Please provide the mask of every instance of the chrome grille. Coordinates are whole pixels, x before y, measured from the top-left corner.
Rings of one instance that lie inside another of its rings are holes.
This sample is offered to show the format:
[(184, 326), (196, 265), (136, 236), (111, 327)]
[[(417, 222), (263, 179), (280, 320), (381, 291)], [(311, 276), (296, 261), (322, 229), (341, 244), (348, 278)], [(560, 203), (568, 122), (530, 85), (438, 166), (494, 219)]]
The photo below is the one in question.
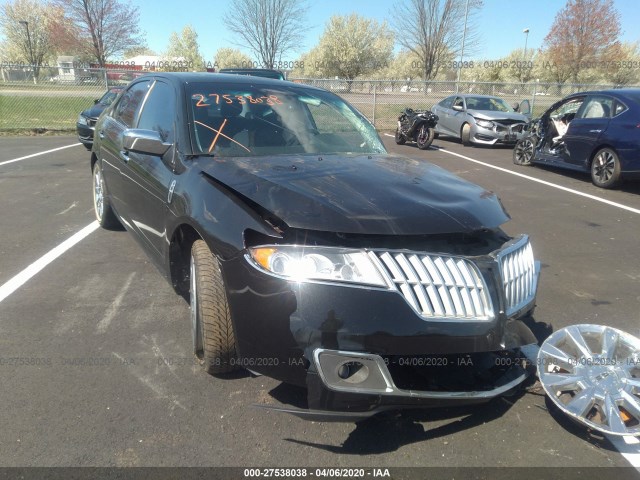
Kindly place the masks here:
[(387, 274), (412, 308), (423, 318), (463, 319), (486, 320), (494, 316), (487, 288), (482, 277), (474, 264), (467, 260), (455, 257), (384, 251), (371, 252), (380, 262)]
[(533, 300), (536, 292), (536, 286), (537, 278), (535, 270), (535, 263), (532, 248), (526, 236), (520, 239), (517, 243), (501, 252), (498, 256), (505, 297), (506, 306), (506, 312), (508, 316), (516, 312)]

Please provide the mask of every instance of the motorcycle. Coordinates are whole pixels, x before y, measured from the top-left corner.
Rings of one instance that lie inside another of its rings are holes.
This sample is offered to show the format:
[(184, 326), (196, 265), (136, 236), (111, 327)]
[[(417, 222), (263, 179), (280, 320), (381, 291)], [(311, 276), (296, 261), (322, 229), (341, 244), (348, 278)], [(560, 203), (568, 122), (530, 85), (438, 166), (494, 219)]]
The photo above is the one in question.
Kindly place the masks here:
[(406, 108), (398, 118), (398, 125), (395, 134), (395, 140), (398, 145), (404, 144), (408, 141), (415, 141), (419, 149), (427, 149), (432, 143), (435, 136), (435, 129), (438, 119), (437, 115), (428, 110), (414, 110), (410, 108)]

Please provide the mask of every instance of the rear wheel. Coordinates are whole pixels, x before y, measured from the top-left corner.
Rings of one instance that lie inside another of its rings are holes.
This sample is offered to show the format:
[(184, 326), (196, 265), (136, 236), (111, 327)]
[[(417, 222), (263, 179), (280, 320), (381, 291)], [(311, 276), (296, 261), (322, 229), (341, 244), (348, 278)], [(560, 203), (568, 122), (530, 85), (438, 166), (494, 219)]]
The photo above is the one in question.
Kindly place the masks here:
[(618, 156), (615, 151), (609, 148), (603, 148), (596, 153), (591, 165), (591, 175), (593, 184), (599, 187), (609, 189), (614, 188), (621, 183), (621, 169)]
[(96, 161), (93, 167), (93, 198), (94, 210), (96, 218), (101, 227), (107, 229), (119, 228), (120, 224), (110, 204), (106, 191), (103, 173), (100, 162)]
[(199, 358), (205, 370), (211, 374), (217, 374), (228, 373), (237, 369), (235, 338), (227, 298), (225, 285), (217, 258), (213, 255), (204, 241), (196, 240), (193, 244), (191, 251), (190, 270), (190, 293), (192, 337), (195, 356)]
[(402, 133), (401, 132), (399, 128), (397, 128), (395, 134), (395, 140), (396, 144), (401, 145), (405, 144), (406, 143), (406, 139)]
[(435, 132), (433, 128), (429, 128), (424, 123), (420, 128), (416, 137), (416, 141), (418, 148), (423, 150), (428, 148), (432, 143), (434, 138)]
[(513, 163), (517, 165), (527, 166), (531, 165), (534, 155), (535, 151), (535, 147), (537, 143), (537, 137), (533, 136), (529, 136), (522, 139), (518, 141), (514, 147), (513, 152)]
[(466, 123), (462, 126), (461, 131), (461, 141), (464, 146), (470, 146), (471, 144), (471, 129), (470, 124)]

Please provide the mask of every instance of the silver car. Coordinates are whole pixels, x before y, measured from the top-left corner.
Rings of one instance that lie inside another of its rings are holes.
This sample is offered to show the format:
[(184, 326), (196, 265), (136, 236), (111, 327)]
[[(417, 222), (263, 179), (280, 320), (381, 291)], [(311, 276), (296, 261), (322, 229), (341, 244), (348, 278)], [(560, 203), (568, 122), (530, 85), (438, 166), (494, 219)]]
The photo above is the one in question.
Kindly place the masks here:
[(438, 123), (435, 129), (437, 135), (445, 135), (460, 138), (464, 145), (479, 144), (485, 145), (504, 144), (514, 145), (524, 134), (524, 127), (529, 121), (529, 103), (526, 99), (519, 105), (517, 111), (504, 100), (498, 97), (482, 95), (473, 95), (457, 94), (446, 98), (432, 107), (432, 111), (439, 117)]

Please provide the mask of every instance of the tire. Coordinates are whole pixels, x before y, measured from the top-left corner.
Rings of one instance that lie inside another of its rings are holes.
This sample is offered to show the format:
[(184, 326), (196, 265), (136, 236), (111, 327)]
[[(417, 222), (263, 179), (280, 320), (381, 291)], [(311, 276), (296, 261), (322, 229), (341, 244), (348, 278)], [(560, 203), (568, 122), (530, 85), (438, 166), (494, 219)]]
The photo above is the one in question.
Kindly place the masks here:
[(96, 219), (102, 228), (109, 229), (121, 228), (121, 225), (114, 212), (109, 202), (108, 196), (106, 194), (106, 188), (100, 162), (96, 161), (93, 167), (93, 173), (92, 177), (93, 181), (93, 202)]
[(432, 144), (434, 137), (435, 132), (433, 128), (429, 128), (424, 123), (420, 128), (416, 136), (416, 142), (419, 149), (424, 150), (428, 148)]
[(190, 283), (191, 327), (194, 352), (206, 372), (210, 374), (223, 374), (237, 370), (235, 338), (227, 298), (225, 286), (217, 258), (213, 255), (204, 241), (197, 240), (192, 244), (190, 266)]
[(513, 152), (513, 163), (517, 165), (526, 166), (531, 165), (535, 152), (535, 147), (537, 144), (537, 137), (533, 136), (529, 136), (522, 139), (518, 141), (514, 147)]
[(402, 133), (401, 133), (399, 128), (397, 128), (395, 134), (395, 140), (396, 144), (401, 145), (402, 145), (406, 143), (406, 139)]
[(597, 152), (592, 161), (591, 166), (591, 176), (593, 184), (601, 188), (609, 189), (617, 187), (621, 182), (621, 168), (619, 159), (617, 153), (613, 150), (609, 148), (603, 148)]
[(470, 146), (471, 144), (471, 127), (468, 123), (464, 123), (461, 129), (461, 141), (464, 146)]

